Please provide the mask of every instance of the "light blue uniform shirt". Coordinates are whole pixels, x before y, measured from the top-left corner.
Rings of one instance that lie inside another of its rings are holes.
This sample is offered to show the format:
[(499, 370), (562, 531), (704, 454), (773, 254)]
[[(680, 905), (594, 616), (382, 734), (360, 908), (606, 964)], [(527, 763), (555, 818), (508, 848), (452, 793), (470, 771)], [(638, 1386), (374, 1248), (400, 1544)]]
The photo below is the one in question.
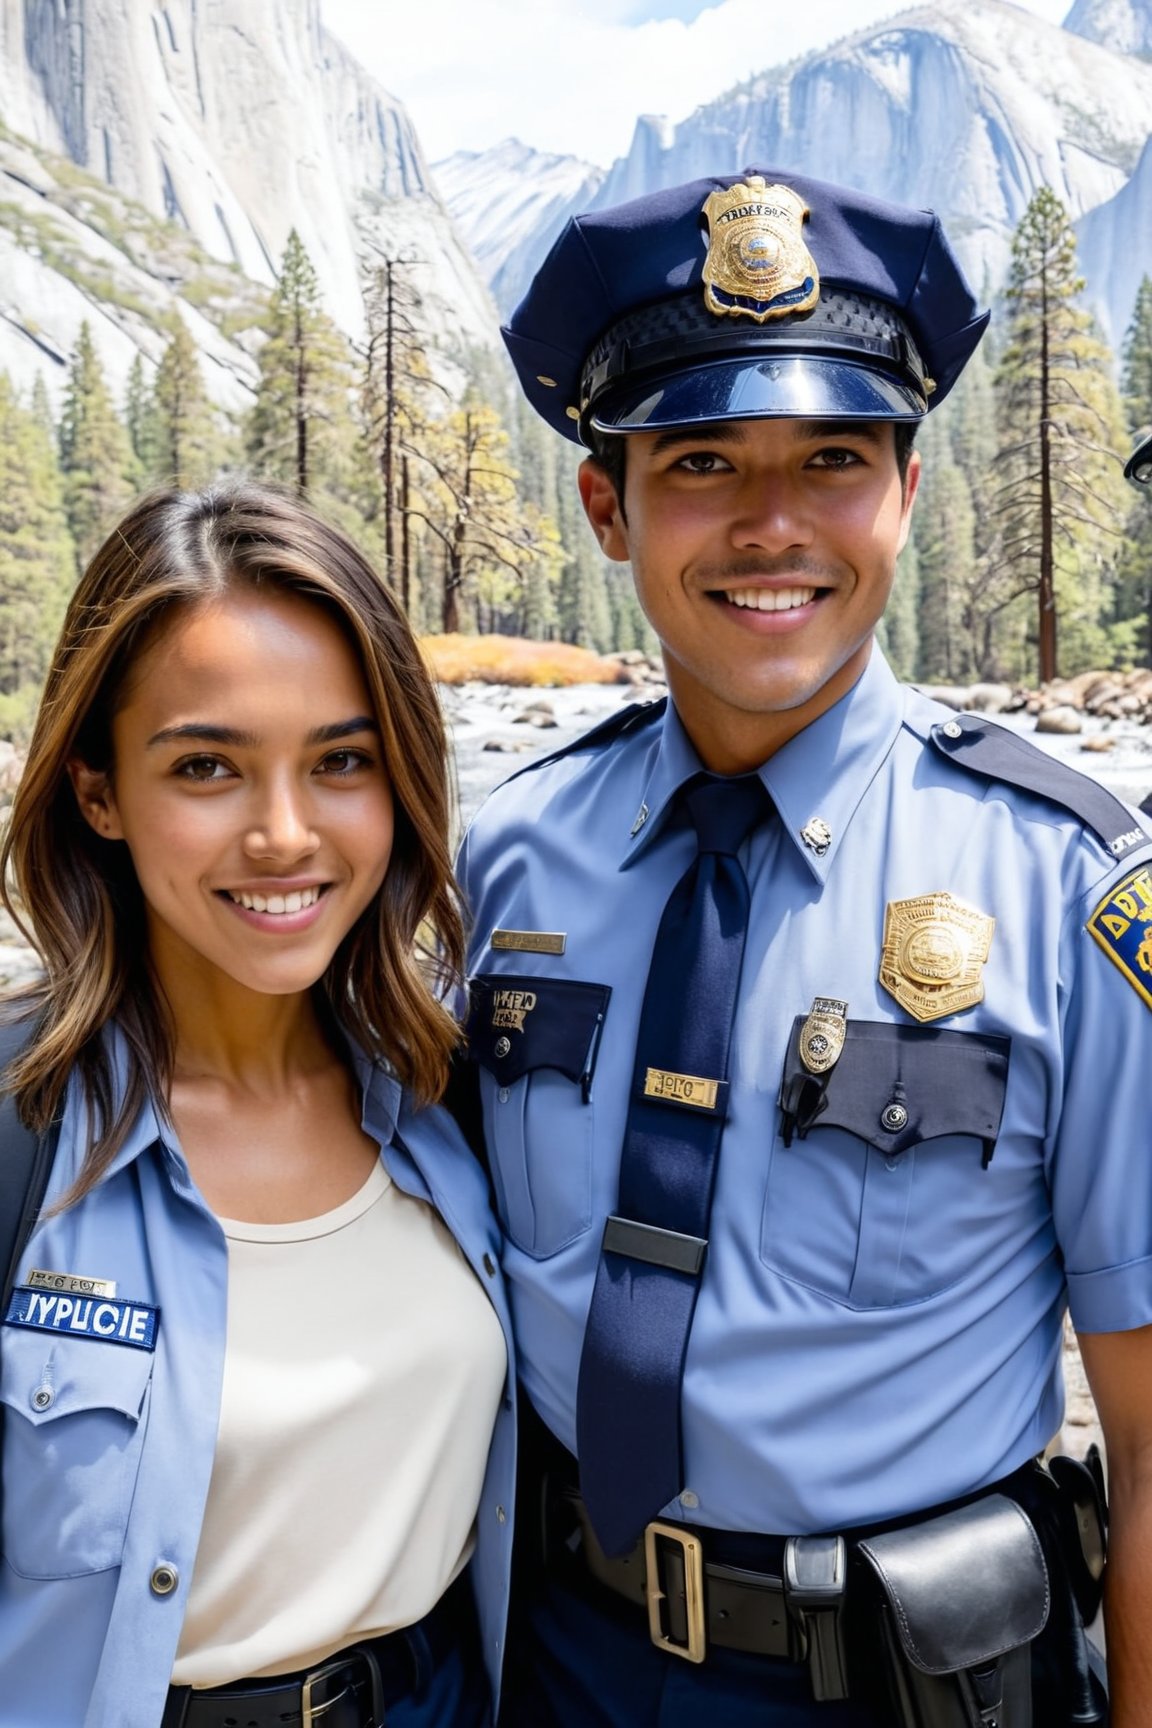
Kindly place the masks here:
[[(778, 813), (742, 846), (752, 905), (729, 1070), (731, 1091), (683, 1387), (684, 1491), (665, 1515), (730, 1530), (804, 1533), (858, 1525), (933, 1505), (1000, 1478), (1043, 1448), (1062, 1421), (1061, 1326), (1067, 1302), (1080, 1330), (1112, 1332), (1152, 1323), (1152, 1192), (1148, 1100), (1152, 1021), (1145, 1002), (1084, 928), (1099, 899), (1152, 849), (1139, 844), (1119, 866), (1098, 838), (1057, 804), (965, 770), (929, 742), (947, 711), (897, 684), (878, 650), (855, 688), (759, 770)], [(492, 794), (467, 835), (459, 869), (475, 917), (470, 973), (513, 991), (478, 1033), (483, 1101), (523, 1383), (548, 1426), (574, 1451), (577, 1375), (605, 1217), (615, 1209), (638, 1022), (654, 938), (667, 896), (695, 855), (692, 832), (667, 818), (676, 789), (701, 766), (672, 707), (661, 720), (523, 772)], [(933, 1023), (947, 1038), (922, 1037), (912, 1062), (897, 1030), (917, 1024), (878, 981), (887, 903), (946, 893), (995, 921), (980, 1001)], [(818, 996), (848, 1002), (849, 1033), (870, 1037), (867, 1098), (838, 1091), (838, 1127), (820, 1124), (785, 1147), (778, 1098), (790, 1038)], [(989, 1034), (1011, 1041), (1002, 1117), (989, 1167), (971, 1121)], [(891, 1155), (878, 1119), (886, 1099), (903, 1100), (912, 1120), (933, 1115), (933, 1137)], [(611, 987), (597, 1044), (566, 985), (571, 980)], [(492, 947), (494, 931), (565, 933), (563, 955)], [(501, 1084), (492, 1048), (497, 1029), (523, 1077)], [(801, 836), (815, 817), (829, 830), (823, 853)]]
[[(18, 1283), (34, 1268), (116, 1281), (118, 1298), (154, 1305), (160, 1311), (155, 1353), (115, 1341), (5, 1325), (0, 1333), (0, 1394), (5, 1406), (3, 1465), (3, 1563), (0, 1567), (0, 1725), (17, 1728), (158, 1728), (188, 1596), (215, 1449), (226, 1339), (227, 1247), (221, 1227), (196, 1190), (171, 1133), (146, 1106), (108, 1173), (79, 1204), (37, 1226), (20, 1264)], [(397, 1082), (359, 1058), (364, 1131), (379, 1142), (386, 1167), (398, 1188), (437, 1207), (511, 1335), (498, 1271), (499, 1235), (490, 1213), (484, 1175), (443, 1110), (411, 1111)], [(513, 1506), (514, 1404), (506, 1386), (481, 1497), (471, 1570), (489, 1674), (497, 1682), (506, 1620)], [(72, 1084), (46, 1203), (61, 1197), (78, 1173), (85, 1143), (85, 1111)], [(158, 1594), (151, 1583), (158, 1567), (174, 1568), (179, 1582), (169, 1594)]]

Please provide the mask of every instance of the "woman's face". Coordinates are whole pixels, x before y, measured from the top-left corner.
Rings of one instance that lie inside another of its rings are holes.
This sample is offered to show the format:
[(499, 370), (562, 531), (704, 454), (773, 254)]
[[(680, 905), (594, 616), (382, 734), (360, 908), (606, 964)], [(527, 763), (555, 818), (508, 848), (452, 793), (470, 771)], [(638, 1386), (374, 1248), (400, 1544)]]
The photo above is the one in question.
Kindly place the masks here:
[(121, 706), (111, 722), (113, 771), (105, 776), (75, 762), (69, 767), (83, 814), (99, 835), (127, 845), (146, 903), (151, 958), (170, 998), (193, 980), (210, 987), (227, 979), (255, 992), (281, 996), (305, 991), (322, 977), (341, 941), (372, 900), (385, 877), (393, 839), (393, 802), (374, 710), (358, 655), (334, 619), (320, 606), (290, 593), (241, 589), (217, 603), (176, 613), (132, 669)]

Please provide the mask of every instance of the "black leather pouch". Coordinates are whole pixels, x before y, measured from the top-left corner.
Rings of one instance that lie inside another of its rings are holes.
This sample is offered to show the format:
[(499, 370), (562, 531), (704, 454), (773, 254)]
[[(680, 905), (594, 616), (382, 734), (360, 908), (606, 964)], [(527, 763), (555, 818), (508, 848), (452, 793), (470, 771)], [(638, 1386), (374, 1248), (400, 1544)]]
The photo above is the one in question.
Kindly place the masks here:
[(1030, 1645), (1045, 1627), (1050, 1603), (1048, 1573), (1037, 1534), (1020, 1507), (1006, 1496), (996, 1495), (909, 1527), (857, 1541), (857, 1563), (867, 1578), (885, 1667), (889, 1707), (894, 1728), (1032, 1728)]

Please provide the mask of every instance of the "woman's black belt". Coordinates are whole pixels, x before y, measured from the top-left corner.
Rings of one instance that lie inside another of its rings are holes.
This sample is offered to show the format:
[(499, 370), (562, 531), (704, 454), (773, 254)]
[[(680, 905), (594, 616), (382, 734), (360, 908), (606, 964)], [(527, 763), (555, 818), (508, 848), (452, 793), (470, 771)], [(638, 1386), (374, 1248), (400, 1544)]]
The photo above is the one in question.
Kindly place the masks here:
[(422, 1691), (431, 1675), (456, 1644), (469, 1624), (468, 1584), (462, 1574), (428, 1615), (411, 1627), (351, 1645), (310, 1669), (259, 1679), (247, 1679), (216, 1688), (170, 1687), (160, 1728), (308, 1728), (381, 1728), (386, 1710), (405, 1697)]

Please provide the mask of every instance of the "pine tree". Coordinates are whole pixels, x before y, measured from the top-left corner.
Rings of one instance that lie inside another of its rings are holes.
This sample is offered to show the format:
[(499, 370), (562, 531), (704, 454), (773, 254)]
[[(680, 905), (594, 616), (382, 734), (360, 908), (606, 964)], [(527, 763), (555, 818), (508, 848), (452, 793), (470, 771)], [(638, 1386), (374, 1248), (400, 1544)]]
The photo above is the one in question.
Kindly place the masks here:
[(123, 418), (128, 437), (140, 474), (150, 473), (150, 447), (154, 449), (155, 443), (151, 390), (145, 372), (143, 357), (138, 351), (133, 360), (127, 380)]
[(115, 410), (89, 326), (85, 321), (80, 328), (70, 364), (59, 442), (66, 511), (80, 566), (85, 565), (138, 490), (138, 469), (126, 430)]
[(223, 452), (223, 440), (204, 383), (193, 339), (180, 319), (158, 365), (146, 416), (143, 461), (148, 482), (194, 488), (207, 484), (218, 468)]
[[(1127, 623), (1129, 657), (1152, 666), (1152, 498), (1147, 487), (1133, 487), (1118, 570), (1121, 619)], [(1133, 439), (1152, 425), (1152, 279), (1146, 276), (1141, 281), (1123, 352), (1123, 389), (1129, 429)], [(1116, 642), (1114, 659), (1124, 660), (1124, 643)]]
[[(1070, 629), (1070, 658), (1083, 661), (1099, 655), (1113, 563), (1119, 551), (1115, 525), (1123, 511), (1114, 452), (1121, 433), (1108, 353), (1077, 301), (1084, 284), (1077, 271), (1074, 233), (1065, 209), (1048, 187), (1041, 187), (1029, 205), (1015, 236), (1007, 299), (1010, 310), (1009, 338), (996, 375), (1000, 441), (990, 515), (997, 534), (986, 564), (987, 585), (996, 590), (996, 610), (1003, 611), (1017, 594), (1032, 593), (1036, 601), (1036, 640), (1040, 681), (1054, 679), (1058, 670), (1057, 612)], [(1101, 538), (1115, 539), (1111, 562), (1100, 557)]]
[(972, 640), (987, 628), (987, 615), (976, 610), (973, 591), (976, 585), (975, 532), (976, 515), (968, 482), (959, 466), (952, 460), (946, 444), (939, 457), (927, 460), (916, 510), (918, 523), (916, 539), (918, 596), (917, 674), (926, 681), (960, 683), (969, 680), (979, 659)]
[(26, 734), (75, 575), (75, 553), (65, 514), (60, 475), (54, 442), (34, 412), (21, 407), (7, 377), (0, 373), (0, 731), (9, 736)]
[(1132, 319), (1127, 332), (1123, 352), (1123, 389), (1129, 426), (1134, 436), (1146, 427), (1152, 427), (1152, 279), (1146, 275), (1142, 279), (1137, 295)]
[(521, 508), (516, 490), (517, 473), (511, 464), (508, 438), (494, 409), (469, 396), (461, 407), (426, 427), (421, 448), (412, 452), (422, 470), (418, 496), (409, 506), (410, 515), (421, 521), (440, 546), (440, 628), (445, 634), (460, 631), (465, 600), (470, 602), (478, 628), (491, 628), (497, 615), (518, 607), (520, 586), (534, 558), (549, 555), (547, 544), (540, 546), (540, 526)]
[(247, 425), (246, 454), (255, 474), (291, 487), (355, 529), (363, 513), (367, 471), (357, 411), (357, 379), (351, 347), (323, 309), (318, 278), (295, 229), (288, 238), (268, 316), (267, 337), (259, 352), (256, 400)]

